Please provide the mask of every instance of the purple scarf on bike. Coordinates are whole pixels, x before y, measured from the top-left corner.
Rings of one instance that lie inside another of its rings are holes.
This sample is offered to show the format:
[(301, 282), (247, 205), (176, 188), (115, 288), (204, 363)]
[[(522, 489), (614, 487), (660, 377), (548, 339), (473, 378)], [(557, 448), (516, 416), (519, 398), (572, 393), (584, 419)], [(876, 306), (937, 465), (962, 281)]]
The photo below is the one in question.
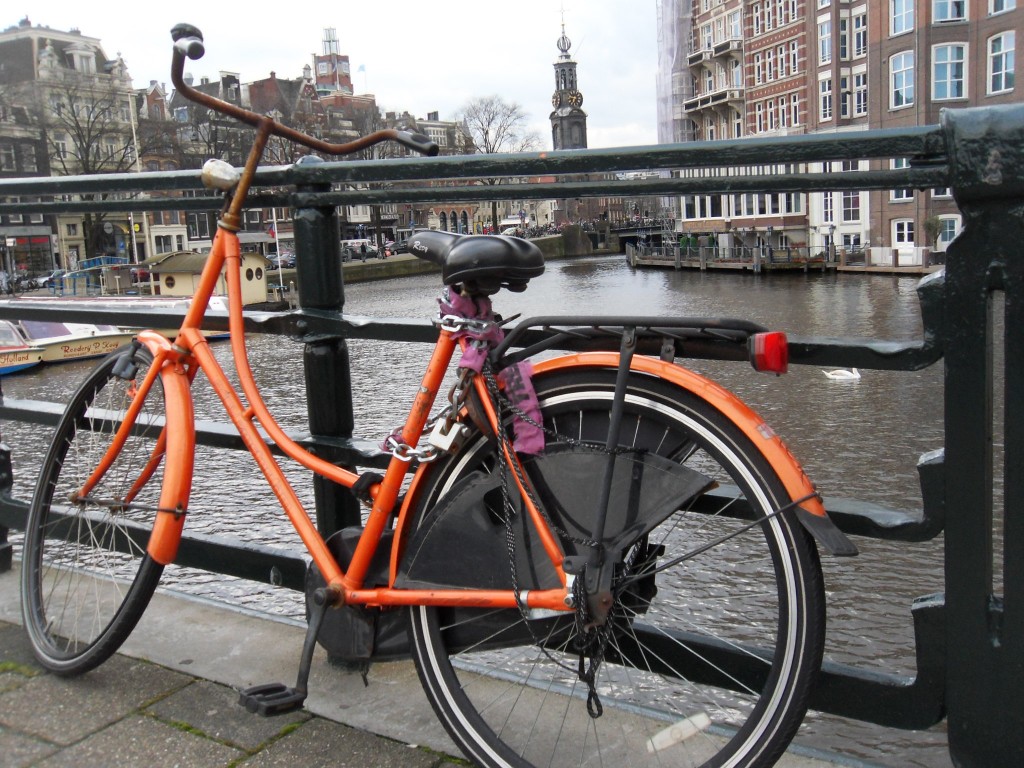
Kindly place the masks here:
[[(544, 449), (544, 432), (537, 425), (542, 424), (542, 414), (532, 382), (532, 364), (527, 360), (500, 371), (498, 378), (504, 386), (508, 396), (517, 409), (528, 416), (535, 424), (527, 422), (517, 414), (513, 417), (514, 447), (517, 452), (524, 454), (541, 454)], [(484, 296), (473, 298), (463, 296), (446, 287), (439, 301), (441, 314), (494, 323), (485, 333), (468, 329), (454, 333), (455, 338), (466, 337), (477, 343), (467, 344), (458, 364), (459, 368), (470, 369), (479, 374), (490, 348), (504, 339), (504, 331), (496, 324), (490, 299)]]

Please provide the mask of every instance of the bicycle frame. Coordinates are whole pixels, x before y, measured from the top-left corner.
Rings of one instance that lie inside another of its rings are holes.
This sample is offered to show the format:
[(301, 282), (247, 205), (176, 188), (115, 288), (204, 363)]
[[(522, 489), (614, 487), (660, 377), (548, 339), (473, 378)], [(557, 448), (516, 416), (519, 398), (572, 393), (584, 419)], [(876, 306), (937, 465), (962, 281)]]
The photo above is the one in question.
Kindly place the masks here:
[[(356, 551), (346, 572), (337, 563), (279, 465), (257, 423), (272, 443), (293, 461), (335, 483), (351, 489), (360, 475), (317, 457), (291, 439), (277, 423), (262, 398), (247, 358), (241, 294), (240, 245), (235, 233), (248, 186), (270, 132), (270, 120), (260, 126), (238, 188), (222, 215), (217, 233), (191, 305), (173, 344), (156, 332), (141, 332), (137, 339), (153, 354), (155, 362), (135, 391), (135, 398), (107, 453), (80, 491), (83, 496), (99, 481), (126, 440), (146, 396), (158, 376), (165, 388), (168, 420), (139, 484), (147, 480), (163, 456), (169, 467), (183, 468), (174, 477), (168, 477), (147, 551), (159, 563), (168, 564), (174, 561), (188, 508), (195, 443), (194, 418), (189, 387), (201, 369), (326, 582), (341, 602), (385, 606), (432, 605), (459, 605), (479, 607), (514, 607), (520, 604), (512, 590), (440, 590), (362, 589), (366, 573), (398, 498), (411, 462), (397, 456), (392, 457), (381, 482), (370, 489), (373, 503)], [(451, 331), (442, 328), (401, 434), (402, 443), (415, 448), (422, 436), (457, 345)], [(230, 341), (233, 361), (247, 405), (229, 381), (200, 330), (203, 314), (225, 267), (227, 276)], [(567, 578), (561, 564), (563, 554), (556, 538), (521, 490), (562, 588), (543, 591), (531, 590), (526, 597), (526, 607), (567, 610)], [(407, 530), (410, 511), (406, 503), (398, 520), (399, 531)], [(402, 536), (396, 537), (391, 562), (397, 562)], [(490, 412), (492, 427), (497, 428), (497, 415)], [(506, 459), (518, 461), (511, 452)]]

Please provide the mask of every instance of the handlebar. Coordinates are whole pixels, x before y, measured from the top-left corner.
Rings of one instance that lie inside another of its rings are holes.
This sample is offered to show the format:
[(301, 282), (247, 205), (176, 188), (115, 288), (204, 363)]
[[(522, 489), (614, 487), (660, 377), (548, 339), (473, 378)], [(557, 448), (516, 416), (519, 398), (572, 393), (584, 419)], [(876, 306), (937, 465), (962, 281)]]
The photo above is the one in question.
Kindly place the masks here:
[(337, 144), (323, 141), (283, 125), (267, 117), (201, 92), (184, 82), (183, 77), (185, 58), (196, 60), (204, 56), (205, 50), (202, 33), (197, 27), (187, 24), (178, 24), (170, 31), (174, 41), (171, 74), (172, 82), (179, 93), (187, 99), (254, 127), (269, 126), (269, 133), (322, 153), (335, 156), (350, 154), (385, 141), (394, 141), (414, 151), (430, 156), (438, 155), (439, 147), (425, 135), (408, 131), (392, 129), (380, 130), (347, 143)]

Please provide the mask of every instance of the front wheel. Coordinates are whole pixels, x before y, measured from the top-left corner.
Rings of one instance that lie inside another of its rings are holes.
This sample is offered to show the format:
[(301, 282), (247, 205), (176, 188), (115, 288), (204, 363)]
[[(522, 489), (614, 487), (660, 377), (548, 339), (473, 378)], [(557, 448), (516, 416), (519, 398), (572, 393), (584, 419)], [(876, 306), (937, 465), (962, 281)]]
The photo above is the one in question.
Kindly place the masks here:
[[(519, 612), (418, 607), (411, 609), (411, 641), (422, 684), (446, 729), (470, 759), (484, 766), (643, 765), (704, 766), (757, 766), (773, 764), (789, 744), (804, 716), (824, 644), (824, 597), (819, 561), (812, 541), (790, 511), (773, 514), (790, 501), (777, 474), (745, 435), (707, 402), (664, 381), (634, 373), (627, 388), (619, 452), (638, 464), (631, 482), (655, 485), (654, 496), (671, 499), (655, 527), (623, 542), (612, 588), (614, 602), (604, 629), (597, 633), (570, 615), (555, 620)], [(615, 372), (586, 369), (553, 373), (534, 380), (548, 434), (545, 455), (589, 451), (606, 440)], [(494, 441), (479, 437), (436, 469), (418, 507), (421, 527), (474, 486), (471, 478), (496, 472)], [(563, 484), (560, 498), (544, 505), (560, 507), (564, 519), (587, 520), (587, 511), (572, 508), (586, 482), (600, 483), (597, 475), (590, 481)], [(672, 483), (695, 476), (672, 467), (691, 469), (708, 481), (695, 496), (690, 488), (673, 497)], [(491, 498), (479, 511), (494, 517), (502, 505)], [(577, 546), (560, 530), (566, 551)]]
[(30, 508), (25, 533), (21, 585), (24, 622), (36, 655), (45, 668), (62, 675), (78, 674), (94, 668), (115, 653), (141, 617), (164, 569), (145, 552), (157, 512), (163, 481), (165, 397), (159, 376), (146, 397), (131, 434), (95, 488), (83, 497), (78, 491), (104, 457), (143, 377), (153, 361), (148, 351), (133, 344), (109, 355), (95, 368), (75, 393), (60, 421), (44, 460)]

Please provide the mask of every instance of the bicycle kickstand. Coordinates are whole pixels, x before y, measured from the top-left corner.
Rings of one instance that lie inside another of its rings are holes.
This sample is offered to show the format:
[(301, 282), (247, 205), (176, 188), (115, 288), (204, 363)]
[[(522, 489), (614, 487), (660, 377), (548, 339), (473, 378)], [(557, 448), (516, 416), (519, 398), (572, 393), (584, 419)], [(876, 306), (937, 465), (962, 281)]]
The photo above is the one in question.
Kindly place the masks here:
[(287, 713), (301, 709), (308, 692), (308, 679), (317, 638), (327, 610), (331, 602), (326, 589), (317, 589), (313, 596), (311, 613), (303, 646), (296, 685), (291, 688), (282, 683), (268, 683), (254, 686), (240, 690), (239, 703), (248, 711), (266, 717)]

